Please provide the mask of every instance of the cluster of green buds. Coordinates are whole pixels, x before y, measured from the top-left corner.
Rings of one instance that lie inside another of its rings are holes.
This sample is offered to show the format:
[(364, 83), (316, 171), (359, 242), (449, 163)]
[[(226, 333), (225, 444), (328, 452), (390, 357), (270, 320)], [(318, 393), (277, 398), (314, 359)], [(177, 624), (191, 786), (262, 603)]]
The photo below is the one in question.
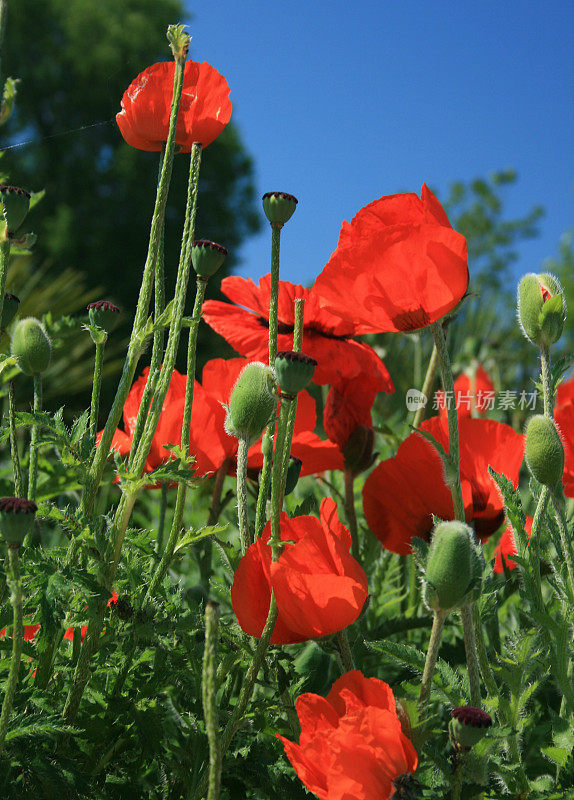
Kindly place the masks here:
[(488, 728), (492, 726), (492, 719), (488, 713), (478, 708), (471, 706), (465, 706), (454, 708), (451, 713), (452, 718), (449, 724), (449, 733), (451, 742), (454, 748), (460, 752), (466, 752), (479, 742), (484, 736)]
[(317, 361), (311, 357), (302, 353), (294, 351), (279, 351), (275, 359), (275, 371), (277, 382), (281, 390), (282, 396), (289, 398), (293, 398), (308, 385), (312, 378), (317, 365)]
[(526, 429), (526, 442), (525, 455), (528, 468), (533, 477), (541, 484), (553, 490), (561, 486), (565, 462), (564, 448), (554, 420), (542, 415), (536, 415), (529, 419)]
[(430, 610), (448, 612), (475, 601), (480, 597), (484, 559), (481, 548), (471, 527), (459, 521), (440, 522), (435, 528), (428, 552), (424, 582), (424, 600)]
[(255, 443), (261, 435), (264, 429), (276, 413), (277, 399), (277, 385), (274, 372), (270, 367), (260, 362), (252, 362), (247, 365), (240, 374), (230, 396), (225, 425), (227, 433), (238, 438), (247, 440), (249, 444)]
[(264, 193), (262, 200), (264, 212), (272, 227), (281, 228), (291, 218), (295, 211), (298, 201), (296, 197), (288, 193), (276, 191)]
[(36, 504), (32, 501), (18, 497), (7, 497), (0, 499), (0, 534), (9, 547), (20, 547), (31, 528), (37, 508)]
[(553, 276), (547, 273), (537, 274), (531, 273), (526, 275), (521, 279), (518, 289), (518, 316), (521, 327), (526, 337), (534, 344), (540, 347), (548, 347), (558, 341), (561, 337), (567, 312), (563, 289), (558, 280)]
[(30, 376), (39, 375), (46, 371), (51, 363), (52, 347), (50, 339), (42, 323), (36, 318), (30, 317), (20, 320), (15, 326), (12, 337), (11, 348), (12, 355), (16, 357), (18, 365), (23, 373)]
[(221, 245), (209, 240), (195, 240), (192, 244), (191, 254), (192, 264), (199, 279), (206, 281), (218, 271), (224, 262), (228, 254), (227, 249)]

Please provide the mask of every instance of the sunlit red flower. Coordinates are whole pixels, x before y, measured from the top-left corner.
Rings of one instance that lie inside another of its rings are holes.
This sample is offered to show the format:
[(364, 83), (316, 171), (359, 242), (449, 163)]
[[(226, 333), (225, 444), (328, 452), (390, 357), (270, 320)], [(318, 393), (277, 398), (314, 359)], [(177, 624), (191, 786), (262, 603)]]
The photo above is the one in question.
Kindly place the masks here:
[[(454, 401), (450, 401), (456, 407), (459, 416), (471, 416), (475, 413), (482, 415), (486, 414), (493, 406), (495, 394), (495, 387), (489, 375), (482, 366), (478, 366), (473, 376), (463, 372), (454, 382)], [(448, 413), (448, 405), (445, 399), (444, 391), (435, 392), (440, 415), (446, 417)]]
[[(364, 486), (363, 497), (365, 516), (370, 528), (386, 549), (401, 554), (411, 553), (411, 537), (428, 539), (433, 526), (432, 515), (447, 521), (454, 518), (451, 494), (445, 482), (442, 462), (433, 445), (418, 433), (412, 433), (400, 446), (395, 457), (383, 461), (371, 473)], [(487, 471), (489, 464), (496, 472), (505, 475), (517, 488), (519, 471), (524, 455), (524, 436), (517, 433), (508, 425), (492, 420), (461, 417), (459, 421), (461, 483), (467, 523), (472, 522), (478, 538), (483, 541), (498, 529), (504, 520), (504, 505), (497, 486)], [(446, 419), (434, 417), (422, 423), (421, 430), (429, 431), (448, 453), (448, 424)]]
[[(126, 142), (137, 149), (149, 151), (159, 151), (167, 140), (173, 90), (175, 61), (155, 63), (137, 76), (124, 93), (121, 103), (122, 109), (115, 117), (121, 133)], [(188, 61), (185, 65), (183, 88), (177, 122), (175, 140), (181, 152), (189, 152), (194, 142), (201, 142), (204, 148), (216, 139), (229, 121), (232, 107), (229, 97), (229, 85), (217, 70), (205, 62)]]
[[(313, 379), (318, 384), (331, 384), (358, 379), (378, 391), (393, 392), (394, 388), (386, 367), (370, 346), (352, 339), (358, 332), (352, 320), (345, 322), (320, 307), (316, 291), (285, 281), (280, 281), (278, 311), (278, 350), (291, 350), (293, 342), (294, 302), (296, 298), (305, 298), (304, 334), (302, 350), (318, 362)], [(204, 320), (219, 333), (242, 355), (251, 360), (268, 362), (269, 313), (270, 297), (270, 274), (260, 278), (258, 287), (252, 280), (235, 276), (224, 278), (220, 289), (235, 305), (219, 301), (207, 300), (204, 305)]]
[(289, 644), (330, 635), (345, 628), (357, 619), (367, 597), (367, 578), (362, 568), (350, 554), (351, 539), (350, 532), (338, 521), (336, 503), (330, 498), (323, 498), (320, 511), (321, 522), (312, 516), (301, 516), (290, 519), (285, 512), (281, 516), (281, 540), (294, 543), (285, 546), (276, 562), (271, 561), (270, 522), (266, 526), (261, 537), (248, 548), (236, 571), (231, 592), (232, 604), (240, 625), (245, 632), (260, 638), (268, 614), (272, 588), (280, 611), (270, 642), (278, 644)]
[(350, 223), (343, 222), (338, 245), (313, 287), (323, 307), (342, 319), (353, 322), (355, 333), (410, 331), (427, 326), (451, 312), (466, 293), (468, 285), (467, 251), (465, 238), (453, 230), (441, 205), (431, 191), (423, 184), (420, 198), (413, 193), (384, 196), (361, 209)]
[(564, 492), (567, 497), (574, 498), (574, 377), (567, 382), (559, 386), (555, 412), (555, 417), (556, 423), (560, 432), (565, 454), (565, 465), (563, 477)]
[[(24, 641), (33, 641), (37, 633), (40, 628), (40, 624), (35, 624), (31, 625), (24, 625), (24, 633), (23, 637)], [(5, 638), (6, 634), (6, 628), (3, 628), (0, 632), (0, 637), (1, 639)]]
[(574, 376), (568, 380), (561, 383), (558, 387), (555, 406), (557, 410), (562, 406), (566, 405), (571, 402), (574, 402)]
[[(107, 607), (109, 607), (113, 604), (116, 604), (118, 600), (118, 594), (113, 589), (109, 600), (107, 603)], [(74, 641), (73, 640), (74, 627), (69, 627), (66, 631), (63, 638), (70, 641)], [(87, 625), (80, 628), (80, 634), (81, 642), (83, 642), (87, 631)]]
[(414, 772), (418, 764), (418, 757), (412, 743), (402, 731), (393, 694), (389, 685), (377, 678), (365, 678), (360, 671), (352, 671), (345, 674), (335, 682), (326, 698), (310, 693), (300, 695), (295, 704), (301, 727), (299, 744), (280, 736), (287, 756), (303, 784), (321, 800), (387, 800), (394, 795), (394, 781), (401, 775)]
[[(510, 524), (504, 531), (496, 547), (495, 551), (494, 572), (500, 574), (504, 574), (503, 561), (504, 561), (508, 570), (513, 571), (518, 564), (510, 557), (517, 554), (516, 544), (513, 530)], [(526, 517), (525, 529), (529, 540), (533, 521), (533, 517)]]

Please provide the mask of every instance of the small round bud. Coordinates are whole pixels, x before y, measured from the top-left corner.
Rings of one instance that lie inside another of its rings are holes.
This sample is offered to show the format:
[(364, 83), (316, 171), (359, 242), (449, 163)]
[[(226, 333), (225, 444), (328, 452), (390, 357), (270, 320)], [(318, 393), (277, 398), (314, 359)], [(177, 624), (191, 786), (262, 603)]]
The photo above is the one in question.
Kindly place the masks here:
[(282, 192), (268, 192), (264, 194), (262, 200), (264, 211), (271, 225), (275, 227), (282, 227), (292, 216), (296, 208), (298, 202), (297, 198), (290, 194)]
[(12, 236), (16, 232), (23, 222), (28, 213), (30, 205), (30, 193), (23, 189), (17, 187), (0, 184), (0, 201), (2, 204), (2, 210), (3, 216), (6, 222), (8, 236)]
[(51, 359), (51, 343), (43, 325), (38, 319), (31, 317), (19, 321), (14, 329), (11, 347), (12, 355), (17, 357), (19, 368), (27, 375), (34, 375), (43, 373), (49, 366)]
[(4, 540), (11, 546), (20, 546), (23, 542), (32, 524), (37, 508), (36, 504), (32, 501), (22, 498), (14, 497), (0, 498), (0, 532)]
[(353, 475), (358, 475), (372, 466), (376, 455), (373, 451), (375, 436), (373, 428), (362, 425), (358, 425), (351, 433), (342, 449), (344, 460), (345, 469), (349, 470)]
[(285, 497), (294, 491), (300, 476), (302, 465), (302, 460), (296, 457), (291, 454), (287, 470), (285, 489)]
[(492, 724), (492, 719), (488, 713), (478, 708), (470, 706), (464, 706), (453, 709), (451, 713), (452, 718), (449, 725), (449, 732), (452, 743), (457, 749), (464, 750), (470, 749), (482, 739)]
[(212, 276), (219, 270), (228, 254), (227, 248), (208, 240), (195, 240), (192, 245), (191, 256), (194, 269), (199, 278), (207, 279)]
[(550, 488), (554, 488), (561, 483), (564, 470), (565, 458), (563, 445), (553, 420), (541, 415), (537, 415), (530, 418), (526, 428), (526, 444), (525, 453), (527, 465), (534, 478), (540, 483)]
[(87, 308), (91, 324), (101, 328), (106, 331), (113, 327), (121, 310), (115, 305), (109, 301), (105, 300), (100, 300), (88, 304)]
[(302, 353), (291, 351), (281, 351), (277, 353), (275, 361), (275, 370), (277, 381), (281, 389), (282, 395), (294, 396), (304, 389), (313, 377), (314, 371), (317, 364), (316, 360)]
[(447, 611), (461, 607), (479, 594), (483, 564), (472, 529), (464, 523), (456, 521), (438, 523), (434, 531), (428, 553), (425, 577), (425, 601), (429, 609)]
[(20, 300), (17, 296), (9, 293), (4, 293), (4, 302), (1, 320), (0, 321), (0, 330), (5, 330), (15, 317), (19, 308)]
[(518, 289), (518, 313), (521, 326), (526, 337), (534, 344), (546, 347), (558, 341), (561, 337), (566, 316), (566, 308), (563, 290), (560, 284), (554, 276), (546, 273), (539, 275), (531, 273), (521, 279)]
[(226, 430), (229, 434), (238, 438), (245, 438), (250, 445), (257, 441), (266, 426), (276, 412), (277, 398), (275, 391), (275, 381), (272, 369), (260, 362), (252, 362), (246, 366), (240, 374), (231, 394), (225, 425)]

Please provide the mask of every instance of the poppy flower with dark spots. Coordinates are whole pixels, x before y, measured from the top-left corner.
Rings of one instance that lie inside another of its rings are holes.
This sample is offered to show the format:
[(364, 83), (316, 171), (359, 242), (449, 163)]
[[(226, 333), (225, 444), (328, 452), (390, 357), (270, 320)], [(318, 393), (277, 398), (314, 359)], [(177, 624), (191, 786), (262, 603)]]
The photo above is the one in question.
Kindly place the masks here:
[[(318, 362), (312, 380), (318, 384), (333, 384), (358, 379), (379, 391), (393, 392), (394, 388), (386, 367), (371, 347), (352, 338), (359, 332), (353, 321), (343, 321), (321, 307), (315, 291), (286, 281), (280, 281), (279, 286), (277, 350), (286, 351), (293, 349), (294, 301), (298, 298), (305, 298), (304, 330), (302, 351)], [(260, 278), (258, 287), (252, 280), (234, 276), (222, 280), (221, 290), (234, 304), (211, 300), (204, 302), (203, 319), (215, 330), (222, 335), (237, 352), (251, 360), (268, 362), (269, 313), (270, 299), (270, 274)]]
[[(445, 480), (442, 460), (433, 445), (416, 431), (401, 444), (395, 456), (380, 463), (368, 477), (363, 490), (363, 506), (368, 525), (386, 549), (405, 555), (411, 552), (411, 540), (413, 536), (428, 540), (433, 526), (433, 514), (443, 520), (455, 519), (451, 494)], [(460, 459), (461, 482), (466, 521), (472, 523), (479, 539), (483, 541), (495, 532), (504, 521), (504, 506), (498, 487), (487, 471), (489, 466), (509, 479), (516, 489), (525, 446), (524, 436), (515, 432), (510, 426), (493, 420), (459, 417)], [(446, 419), (434, 417), (423, 422), (420, 429), (429, 432), (448, 453), (448, 423)]]
[(268, 615), (272, 589), (277, 602), (278, 617), (271, 639), (274, 644), (290, 644), (330, 635), (345, 628), (358, 618), (367, 597), (367, 578), (360, 564), (350, 555), (351, 535), (338, 519), (336, 505), (332, 498), (323, 498), (320, 511), (321, 522), (312, 516), (289, 517), (285, 512), (280, 519), (281, 540), (287, 542), (276, 562), (271, 562), (270, 523), (266, 525), (260, 538), (248, 548), (235, 573), (231, 594), (232, 604), (240, 626), (248, 634), (260, 638)]
[(338, 245), (315, 283), (314, 290), (324, 309), (343, 320), (353, 323), (356, 334), (418, 330), (440, 319), (454, 309), (466, 293), (468, 286), (467, 248), (464, 237), (452, 229), (444, 209), (431, 191), (423, 184), (420, 198), (413, 193), (384, 196), (361, 209), (350, 223), (343, 222)]
[[(495, 557), (493, 571), (498, 574), (504, 574), (503, 561), (509, 571), (513, 571), (518, 564), (510, 557), (517, 554), (517, 548), (514, 533), (511, 525), (508, 525), (504, 531), (495, 549)], [(530, 536), (533, 520), (529, 515), (526, 519), (525, 529), (528, 535), (528, 539), (530, 542)]]
[[(126, 142), (137, 149), (148, 151), (160, 151), (167, 140), (173, 90), (175, 61), (155, 63), (137, 76), (124, 93), (121, 103), (122, 110), (115, 117), (121, 133)], [(200, 142), (205, 148), (218, 137), (229, 121), (232, 107), (229, 97), (229, 87), (224, 77), (214, 68), (206, 62), (188, 61), (185, 65), (181, 101), (177, 121), (175, 140), (181, 152), (189, 152), (194, 142)]]
[(321, 800), (387, 800), (394, 796), (395, 782), (403, 774), (416, 772), (418, 758), (413, 744), (402, 731), (392, 690), (388, 684), (376, 678), (366, 678), (359, 670), (344, 674), (334, 683), (326, 698), (310, 693), (303, 694), (296, 700), (296, 710), (302, 728), (298, 744), (278, 735), (284, 746), (286, 755), (303, 784)]

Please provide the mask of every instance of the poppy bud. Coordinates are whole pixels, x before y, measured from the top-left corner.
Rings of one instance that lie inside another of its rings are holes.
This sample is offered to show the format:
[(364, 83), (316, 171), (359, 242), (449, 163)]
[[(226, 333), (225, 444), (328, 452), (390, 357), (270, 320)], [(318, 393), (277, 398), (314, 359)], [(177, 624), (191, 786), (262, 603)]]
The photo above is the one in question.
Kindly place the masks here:
[(19, 307), (20, 301), (18, 297), (9, 293), (4, 293), (4, 302), (2, 314), (0, 321), (0, 330), (5, 330), (12, 321), (16, 315)]
[(9, 236), (15, 233), (21, 225), (27, 215), (30, 205), (30, 193), (23, 189), (16, 187), (0, 184), (0, 201), (2, 204), (2, 212), (7, 225), (7, 232)]
[(192, 245), (191, 257), (194, 269), (199, 278), (206, 279), (214, 275), (219, 269), (223, 263), (228, 253), (227, 249), (217, 243), (207, 240), (195, 240)]
[(51, 359), (51, 343), (43, 325), (38, 319), (31, 317), (19, 321), (14, 329), (11, 346), (12, 355), (17, 357), (19, 368), (27, 375), (36, 375), (44, 372), (49, 366)]
[(525, 454), (528, 467), (534, 478), (543, 485), (553, 488), (561, 482), (564, 470), (565, 458), (563, 445), (553, 420), (541, 415), (535, 415), (528, 421), (526, 429), (526, 445)]
[(470, 706), (464, 706), (453, 709), (451, 713), (452, 717), (449, 726), (449, 732), (452, 743), (457, 749), (468, 750), (480, 741), (484, 736), (487, 730), (492, 724), (492, 719), (488, 713), (478, 708)]
[(302, 353), (291, 351), (281, 351), (277, 353), (275, 361), (275, 370), (277, 381), (281, 389), (282, 394), (288, 396), (294, 396), (305, 388), (313, 376), (317, 361), (309, 356)]
[(357, 475), (366, 470), (372, 465), (375, 458), (373, 451), (374, 441), (374, 430), (370, 427), (358, 425), (350, 435), (342, 449), (344, 460), (345, 469), (350, 471), (353, 475)]
[(282, 227), (292, 216), (296, 208), (298, 202), (297, 198), (290, 194), (282, 192), (268, 192), (263, 195), (262, 200), (264, 211), (271, 225), (275, 227)]
[(428, 553), (425, 577), (425, 601), (428, 607), (433, 610), (450, 611), (476, 599), (480, 593), (480, 586), (483, 567), (483, 562), (472, 529), (464, 523), (458, 521), (440, 522), (434, 531)]
[(110, 302), (105, 300), (100, 300), (88, 304), (87, 308), (91, 324), (107, 331), (112, 327), (115, 322), (120, 310), (117, 306)]
[(296, 486), (300, 476), (302, 465), (302, 460), (295, 456), (290, 455), (289, 464), (288, 464), (284, 494), (286, 496), (293, 492)]
[(36, 504), (32, 501), (23, 498), (15, 497), (0, 498), (0, 532), (4, 540), (11, 546), (20, 546), (23, 542), (32, 524), (37, 508)]
[(559, 340), (561, 336), (566, 315), (566, 309), (563, 290), (559, 282), (551, 275), (547, 273), (539, 275), (532, 273), (523, 277), (519, 284), (518, 291), (518, 310), (519, 320), (524, 333), (531, 342), (539, 346), (549, 346)]
[(252, 362), (245, 367), (240, 374), (231, 394), (225, 425), (226, 430), (229, 434), (238, 438), (246, 438), (250, 445), (257, 441), (266, 426), (276, 411), (277, 398), (274, 391), (276, 385), (273, 372), (269, 367), (259, 362)]

